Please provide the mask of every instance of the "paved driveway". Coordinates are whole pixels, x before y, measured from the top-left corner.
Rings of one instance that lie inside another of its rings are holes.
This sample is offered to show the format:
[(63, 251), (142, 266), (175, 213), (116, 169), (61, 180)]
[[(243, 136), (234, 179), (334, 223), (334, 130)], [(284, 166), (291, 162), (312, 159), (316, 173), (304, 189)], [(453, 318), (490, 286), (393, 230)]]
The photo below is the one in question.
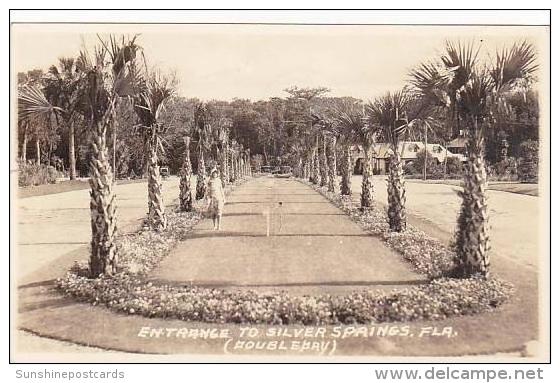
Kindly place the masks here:
[[(16, 252), (11, 254), (12, 267), (17, 273), (18, 279), (27, 275), (50, 263), (58, 257), (84, 246), (88, 246), (91, 235), (89, 201), (89, 189), (68, 192), (27, 198), (16, 200), (17, 212), (14, 236), (16, 240)], [(147, 211), (147, 183), (116, 185), (117, 202), (118, 206), (119, 231), (126, 231), (127, 227), (132, 228), (144, 218)], [(171, 204), (178, 196), (179, 181), (177, 177), (171, 177), (163, 182), (164, 200), (166, 204)]]

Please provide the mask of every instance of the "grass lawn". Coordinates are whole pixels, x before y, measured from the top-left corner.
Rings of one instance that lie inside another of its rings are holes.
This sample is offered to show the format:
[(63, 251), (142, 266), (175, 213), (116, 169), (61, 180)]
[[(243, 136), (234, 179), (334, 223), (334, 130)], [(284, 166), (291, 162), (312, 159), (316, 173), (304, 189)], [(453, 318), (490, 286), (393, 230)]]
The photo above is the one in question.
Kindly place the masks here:
[(524, 183), (501, 183), (499, 182), (495, 183), (491, 182), (488, 189), (491, 190), (502, 191), (533, 196), (538, 196), (539, 194), (538, 188), (538, 184)]
[[(89, 180), (69, 180), (54, 184), (48, 184), (18, 188), (18, 198), (25, 198), (60, 193), (77, 190), (88, 189), (89, 187)], [(147, 181), (144, 179), (137, 179), (135, 180), (117, 180), (117, 184), (122, 184), (137, 183)]]
[[(530, 183), (511, 182), (501, 181), (488, 182), (488, 190), (501, 191), (519, 194), (534, 196), (538, 196), (539, 194), (538, 188), (539, 188), (538, 184)], [(423, 183), (433, 183), (460, 186), (462, 181), (454, 179), (444, 180), (431, 180), (411, 179), (407, 179), (408, 182)]]

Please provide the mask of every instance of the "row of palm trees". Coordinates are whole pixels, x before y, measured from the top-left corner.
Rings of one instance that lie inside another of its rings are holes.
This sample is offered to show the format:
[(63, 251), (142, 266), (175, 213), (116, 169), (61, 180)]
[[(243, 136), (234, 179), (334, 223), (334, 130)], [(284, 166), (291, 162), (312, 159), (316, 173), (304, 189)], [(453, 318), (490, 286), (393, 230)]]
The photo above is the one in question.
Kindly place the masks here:
[[(115, 240), (117, 233), (117, 205), (114, 191), (115, 179), (109, 159), (107, 140), (107, 132), (116, 130), (118, 105), (122, 102), (131, 102), (138, 119), (135, 129), (142, 135), (147, 155), (146, 171), (148, 179), (148, 206), (147, 223), (154, 230), (165, 230), (167, 224), (159, 164), (159, 157), (163, 149), (162, 137), (168, 127), (162, 121), (162, 112), (174, 95), (176, 84), (172, 76), (165, 75), (148, 67), (141, 48), (136, 42), (136, 37), (131, 38), (111, 36), (105, 40), (99, 37), (100, 43), (91, 53), (84, 49), (73, 63), (75, 74), (72, 95), (72, 111), (52, 104), (48, 101), (42, 89), (31, 84), (19, 86), (18, 102), (19, 120), (24, 121), (49, 120), (64, 117), (72, 124), (69, 114), (78, 112), (89, 128), (91, 152), (90, 169), (90, 206), (92, 235), (89, 268), (91, 277), (114, 274), (118, 269), (118, 254)], [(212, 127), (207, 118), (206, 105), (200, 104), (195, 112), (195, 125), (199, 144), (196, 199), (203, 199), (206, 193), (204, 155), (214, 129), (221, 130), (222, 158), (221, 162), (224, 183), (231, 182), (250, 174), (249, 153), (234, 140), (230, 140), (226, 123), (221, 123)], [(192, 171), (190, 160), (190, 136), (185, 134), (186, 153), (180, 180), (180, 206), (183, 211), (193, 210), (190, 182)], [(191, 132), (193, 127), (186, 127), (185, 132)]]
[[(470, 43), (448, 42), (440, 58), (422, 63), (412, 70), (407, 85), (400, 91), (387, 93), (367, 103), (344, 100), (330, 107), (312, 112), (310, 128), (301, 138), (302, 146), (296, 150), (295, 171), (297, 175), (334, 192), (337, 172), (336, 153), (342, 153), (340, 195), (351, 195), (351, 173), (353, 166), (350, 149), (352, 145), (359, 145), (364, 153), (360, 206), (364, 211), (372, 206), (374, 194), (372, 179), (372, 152), (377, 142), (387, 143), (390, 149), (387, 186), (388, 198), (387, 218), (391, 232), (403, 232), (406, 228), (406, 193), (403, 175), (403, 163), (399, 147), (404, 137), (410, 137), (415, 131), (426, 132), (434, 124), (444, 124), (456, 133), (464, 129), (467, 139), (467, 160), (464, 166), (463, 190), (459, 193), (462, 200), (454, 242), (456, 254), (456, 276), (465, 277), (477, 274), (487, 277), (490, 269), (486, 170), (484, 159), (484, 130), (494, 128), (508, 111), (507, 97), (515, 93), (527, 91), (538, 68), (536, 51), (530, 43), (520, 42), (497, 52), (493, 60), (485, 62), (479, 56), (480, 48)], [(444, 120), (437, 121), (434, 117), (444, 115)]]
[(192, 140), (191, 133), (197, 138), (197, 162), (196, 185), (194, 193), (196, 199), (202, 199), (206, 196), (208, 183), (207, 174), (206, 156), (214, 151), (211, 168), (219, 171), (220, 176), (223, 187), (240, 179), (251, 175), (250, 151), (231, 137), (231, 121), (223, 116), (215, 116), (208, 103), (199, 103), (194, 107), (193, 116), (193, 124), (184, 130), (185, 153), (180, 172), (180, 206), (183, 211), (190, 212), (193, 208), (193, 192), (191, 188), (191, 178), (193, 174), (191, 159), (190, 144)]
[[(366, 103), (343, 99), (314, 110), (311, 101), (325, 89), (297, 96), (309, 104), (308, 115), (298, 123), (305, 127), (293, 149), (297, 159), (294, 165), (296, 174), (335, 193), (338, 167), (341, 173), (340, 194), (350, 196), (353, 162), (350, 148), (358, 144), (365, 153), (360, 200), (361, 209), (367, 210), (373, 206), (372, 160), (375, 143), (387, 142), (390, 147), (388, 187), (388, 220), (391, 231), (400, 232), (406, 229), (406, 196), (399, 145), (405, 136), (439, 122), (456, 130), (466, 130), (468, 141), (468, 160), (465, 165), (461, 207), (455, 239), (458, 276), (489, 273), (488, 214), (486, 200), (486, 174), (483, 154), (485, 129), (492, 129), (507, 111), (507, 95), (527, 89), (537, 68), (535, 50), (531, 44), (522, 42), (496, 53), (494, 61), (485, 63), (478, 57), (478, 49), (471, 44), (449, 42), (440, 58), (423, 63), (411, 71), (409, 82), (403, 90), (386, 94)], [(71, 111), (51, 104), (39, 88), (26, 84), (19, 89), (20, 120), (49, 119), (66, 116), (70, 125), (77, 114), (89, 125), (92, 157), (90, 163), (92, 250), (90, 261), (90, 272), (93, 277), (117, 272), (118, 257), (115, 241), (117, 223), (113, 176), (107, 148), (107, 130), (115, 131), (118, 106), (122, 101), (132, 102), (139, 121), (137, 129), (142, 135), (147, 155), (148, 195), (148, 224), (155, 230), (165, 230), (166, 221), (158, 159), (162, 149), (162, 136), (168, 127), (162, 121), (162, 112), (174, 94), (175, 84), (172, 78), (149, 68), (135, 37), (116, 39), (101, 40), (92, 55), (84, 49), (73, 63), (76, 74), (73, 78)], [(208, 104), (200, 103), (195, 106), (192, 126), (185, 129), (183, 137), (186, 149), (180, 176), (180, 207), (185, 211), (193, 210), (193, 198), (202, 199), (206, 195), (207, 155), (218, 166), (224, 185), (250, 174), (250, 153), (231, 136), (231, 120), (209, 110)], [(197, 180), (195, 190), (191, 190), (192, 169), (190, 147), (195, 141), (197, 145)], [(433, 116), (443, 116), (445, 121), (435, 121)], [(337, 153), (342, 155), (341, 162), (337, 162)]]

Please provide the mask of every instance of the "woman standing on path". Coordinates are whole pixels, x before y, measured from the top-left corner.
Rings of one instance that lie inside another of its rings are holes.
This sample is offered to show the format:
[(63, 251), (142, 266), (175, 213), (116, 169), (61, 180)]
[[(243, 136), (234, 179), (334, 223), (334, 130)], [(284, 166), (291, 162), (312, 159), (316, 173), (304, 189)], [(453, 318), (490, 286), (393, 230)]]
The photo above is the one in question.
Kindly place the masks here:
[(222, 212), (225, 204), (225, 195), (219, 175), (218, 170), (212, 169), (211, 176), (208, 187), (208, 213), (212, 218), (214, 226), (214, 230), (220, 230)]

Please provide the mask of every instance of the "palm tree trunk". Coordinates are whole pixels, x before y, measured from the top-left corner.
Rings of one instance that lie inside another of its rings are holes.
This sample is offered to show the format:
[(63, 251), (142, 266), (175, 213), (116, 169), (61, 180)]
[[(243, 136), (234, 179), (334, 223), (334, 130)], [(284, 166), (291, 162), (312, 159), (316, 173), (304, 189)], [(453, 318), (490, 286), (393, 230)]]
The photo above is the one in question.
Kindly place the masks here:
[(455, 238), (455, 247), (457, 254), (457, 271), (459, 276), (467, 277), (478, 273), (486, 277), (489, 272), (490, 265), (488, 252), (490, 248), (486, 190), (487, 186), (487, 178), (483, 153), (483, 136), (478, 130), (478, 122), (476, 117), (473, 122), (474, 126), (474, 131), (469, 132), (467, 144), (468, 158), (465, 168), (463, 190), (458, 194), (462, 197), (462, 201)]
[(181, 210), (188, 212), (192, 211), (192, 193), (191, 188), (192, 166), (190, 159), (190, 137), (184, 137), (185, 145), (185, 150), (184, 159), (181, 170), (180, 175), (180, 193), (179, 197)]
[(235, 153), (233, 158), (234, 170), (234, 181), (236, 181), (240, 178), (239, 169), (239, 164), (238, 153)]
[(309, 169), (308, 178), (309, 182), (313, 182), (313, 178), (315, 173), (315, 167), (314, 154), (313, 149), (310, 149), (308, 156)]
[(52, 150), (52, 143), (51, 141), (48, 145), (47, 156), (47, 164), (50, 168), (51, 164)]
[(113, 192), (114, 182), (108, 157), (108, 151), (106, 141), (106, 125), (100, 121), (94, 124), (94, 130), (91, 143), (90, 180), (90, 206), (92, 235), (91, 244), (91, 253), (89, 263), (90, 276), (95, 278), (103, 274), (108, 275), (116, 272), (118, 258), (115, 240), (117, 229), (116, 200)]
[(41, 161), (41, 156), (40, 141), (38, 135), (36, 138), (36, 161), (37, 165), (40, 165)]
[(400, 154), (397, 148), (394, 148), (394, 152), (390, 158), (388, 181), (387, 189), (388, 193), (388, 221), (391, 232), (401, 232), (406, 229), (406, 223), (405, 204), (406, 200), (404, 183), (402, 163)]
[(331, 138), (329, 147), (328, 156), (327, 163), (328, 161), (328, 180), (327, 187), (329, 192), (335, 192), (336, 174), (337, 176), (336, 167), (337, 169), (336, 160), (336, 136), (333, 135)]
[(443, 164), (443, 171), (444, 177), (442, 178), (446, 179), (447, 177), (447, 169), (448, 151), (447, 146), (448, 144), (446, 139), (444, 142), (444, 146), (445, 154)]
[(312, 158), (313, 164), (312, 183), (318, 185), (320, 182), (320, 164), (319, 155), (318, 151), (319, 151), (318, 143), (317, 143), (313, 151), (313, 156)]
[(322, 146), (319, 159), (320, 161), (320, 186), (327, 186), (328, 182), (328, 165), (327, 152), (326, 154), (327, 148), (326, 138), (323, 134), (322, 139)]
[(428, 125), (424, 124), (424, 146), (425, 154), (424, 159), (423, 176), (423, 180), (426, 180), (427, 176), (427, 167), (428, 155), (427, 136), (427, 126)]
[(222, 143), (222, 147), (219, 152), (220, 164), (220, 177), (223, 189), (224, 188), (225, 188), (227, 182), (226, 173), (226, 164), (227, 158), (224, 145)]
[(225, 147), (223, 155), (224, 155), (225, 175), (225, 177), (226, 183), (230, 182), (230, 170), (229, 151), (229, 143), (227, 139), (226, 139), (224, 143), (224, 147)]
[(27, 160), (27, 147), (28, 135), (27, 131), (28, 127), (28, 123), (26, 121), (24, 128), (23, 135), (23, 139), (21, 151), (21, 160), (25, 163)]
[(233, 150), (231, 150), (229, 154), (228, 153), (230, 161), (229, 162), (229, 180), (232, 184), (235, 180), (235, 162)]
[(361, 197), (361, 208), (365, 209), (371, 207), (373, 203), (373, 186), (372, 181), (373, 173), (372, 175), (371, 153), (371, 149), (370, 145), (364, 145), (364, 149), (365, 155), (363, 166), (362, 184)]
[(246, 164), (247, 168), (247, 175), (248, 177), (252, 177), (252, 172), (250, 148), (249, 150), (248, 148), (247, 153), (247, 160)]
[(199, 153), (197, 171), (196, 199), (199, 200), (203, 199), (206, 195), (207, 184), (206, 179), (206, 173), (204, 157), (204, 152), (203, 147), (199, 144)]
[(352, 193), (351, 187), (351, 183), (352, 167), (353, 167), (351, 154), (350, 149), (350, 145), (346, 144), (343, 150), (344, 156), (342, 170), (342, 175), (340, 185), (340, 191), (341, 195), (345, 195), (350, 196)]
[[(68, 154), (69, 168), (69, 176), (70, 180), (76, 179), (76, 169), (75, 146), (75, 130), (74, 121), (70, 121), (69, 126), (69, 150)], [(115, 171), (116, 173), (116, 168)]]
[(165, 206), (163, 201), (161, 177), (158, 162), (158, 155), (157, 150), (159, 146), (159, 138), (157, 135), (156, 128), (154, 125), (153, 130), (153, 134), (149, 150), (148, 186), (149, 208), (148, 219), (151, 227), (155, 230), (164, 230), (167, 225), (165, 214)]

